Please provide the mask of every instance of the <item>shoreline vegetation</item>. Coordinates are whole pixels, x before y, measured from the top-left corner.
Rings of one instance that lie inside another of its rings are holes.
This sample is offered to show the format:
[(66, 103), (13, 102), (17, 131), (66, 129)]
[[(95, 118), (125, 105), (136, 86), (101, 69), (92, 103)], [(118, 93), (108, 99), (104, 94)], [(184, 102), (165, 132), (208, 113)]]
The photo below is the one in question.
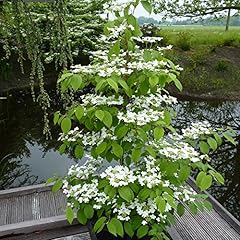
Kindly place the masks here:
[[(224, 27), (216, 26), (172, 26), (164, 27), (160, 26), (154, 34), (163, 37), (163, 44), (169, 44), (173, 45), (173, 49), (166, 54), (174, 62), (178, 62), (184, 69), (180, 76), (184, 91), (180, 93), (173, 88), (168, 89), (171, 93), (180, 98), (186, 98), (204, 100), (240, 100), (240, 27), (231, 27), (228, 32), (224, 32)], [(28, 68), (23, 76), (17, 64), (13, 61), (9, 62), (0, 61), (0, 92), (3, 94), (20, 89), (26, 89), (29, 87), (28, 70)], [(50, 67), (46, 67), (45, 78), (48, 85), (55, 83), (58, 75), (58, 71), (52, 72)]]

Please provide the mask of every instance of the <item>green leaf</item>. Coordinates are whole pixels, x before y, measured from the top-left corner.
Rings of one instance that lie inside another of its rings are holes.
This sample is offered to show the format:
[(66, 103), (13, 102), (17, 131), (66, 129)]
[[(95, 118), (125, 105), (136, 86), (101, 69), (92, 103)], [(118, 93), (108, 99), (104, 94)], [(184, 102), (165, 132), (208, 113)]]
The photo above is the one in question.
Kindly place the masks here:
[(81, 159), (83, 157), (84, 151), (83, 147), (81, 145), (77, 145), (74, 150), (74, 154), (77, 159)]
[(94, 210), (92, 206), (91, 205), (87, 205), (84, 209), (84, 213), (87, 218), (90, 219), (92, 218), (94, 214)]
[(153, 88), (158, 84), (159, 80), (157, 76), (151, 76), (149, 79), (150, 86)]
[(107, 225), (108, 231), (112, 234), (117, 237), (117, 235), (121, 236), (122, 238), (124, 234), (122, 223), (116, 218), (112, 218), (108, 224)]
[(74, 74), (70, 79), (70, 83), (74, 91), (77, 91), (80, 87), (82, 84), (82, 77), (78, 74)]
[(63, 154), (65, 152), (66, 148), (66, 144), (62, 144), (59, 148), (60, 155), (61, 154)]
[(172, 120), (170, 112), (166, 111), (164, 111), (164, 121), (168, 127), (171, 123), (171, 119)]
[(224, 182), (224, 178), (220, 173), (216, 172), (215, 171), (214, 176), (217, 180), (219, 183), (223, 185), (225, 181)]
[(134, 148), (132, 152), (132, 160), (135, 162), (133, 163), (137, 163), (140, 159), (141, 155), (141, 149), (139, 148)]
[(218, 133), (214, 133), (214, 136), (217, 142), (217, 143), (219, 147), (222, 143), (222, 139)]
[(112, 56), (110, 55), (114, 54), (118, 56), (120, 52), (120, 41), (118, 41), (120, 40), (116, 41), (112, 47), (109, 52), (109, 56)]
[(204, 191), (208, 189), (212, 184), (212, 180), (213, 180), (211, 175), (206, 175), (203, 179), (202, 177), (202, 181), (200, 183), (200, 187), (201, 191)]
[(212, 204), (207, 200), (204, 200), (203, 203), (205, 207), (209, 210), (212, 210), (213, 208)]
[(144, 142), (147, 141), (147, 135), (145, 131), (141, 128), (139, 128), (138, 127), (137, 132), (141, 138)]
[(65, 133), (65, 134), (69, 132), (71, 128), (71, 119), (67, 117), (63, 119), (61, 123), (61, 128), (63, 133)]
[(87, 218), (84, 213), (83, 209), (79, 209), (77, 213), (77, 218), (80, 224), (81, 223), (83, 225), (85, 225), (87, 222)]
[(98, 110), (95, 112), (95, 116), (101, 121), (103, 121), (104, 115), (105, 117), (104, 111), (100, 110)]
[(130, 238), (132, 238), (134, 234), (134, 231), (131, 224), (128, 222), (124, 222), (124, 229), (127, 234)]
[(127, 187), (122, 187), (118, 189), (119, 194), (121, 198), (122, 198), (128, 202), (131, 202), (134, 198), (134, 194), (130, 187), (126, 186)]
[(69, 223), (72, 224), (72, 223), (74, 219), (74, 213), (72, 208), (68, 207), (66, 209), (66, 217)]
[(144, 0), (145, 1), (141, 1), (142, 5), (147, 12), (151, 14), (152, 10), (152, 6), (149, 2)]
[(197, 176), (196, 180), (196, 184), (199, 188), (201, 185), (202, 180), (205, 176), (206, 178), (206, 173), (202, 171), (203, 172), (200, 172)]
[(118, 143), (114, 142), (112, 142), (112, 148), (114, 155), (118, 157), (118, 158), (122, 158), (123, 154), (123, 149)]
[(109, 78), (108, 77), (107, 81), (110, 86), (114, 89), (117, 94), (118, 91), (118, 86), (117, 81), (116, 83), (113, 79)]
[(106, 220), (107, 218), (103, 216), (102, 218), (101, 216), (100, 220), (99, 218), (95, 224), (93, 229), (95, 233), (97, 233), (101, 232), (104, 227), (106, 223)]
[(192, 214), (196, 215), (198, 211), (197, 206), (195, 204), (191, 202), (189, 205), (188, 205)]
[(60, 113), (59, 112), (55, 112), (54, 115), (54, 119), (53, 120), (55, 126), (58, 122), (60, 115)]
[(176, 78), (173, 79), (175, 80), (173, 80), (175, 84), (176, 88), (177, 87), (179, 91), (182, 91), (183, 89), (183, 87), (180, 81)]
[(106, 81), (106, 79), (103, 79), (97, 83), (96, 87), (96, 91), (98, 91), (105, 85)]
[(147, 152), (153, 157), (155, 158), (156, 156), (156, 154), (153, 148), (154, 147), (148, 146), (145, 147)]
[(120, 139), (124, 137), (127, 133), (129, 129), (127, 126), (121, 126), (123, 127), (118, 128), (116, 132), (116, 136)]
[(149, 228), (146, 224), (145, 226), (140, 226), (142, 227), (138, 228), (137, 233), (138, 234), (136, 234), (139, 239), (142, 238), (148, 234)]
[(236, 142), (231, 135), (227, 132), (226, 132), (224, 133), (223, 134), (224, 138), (226, 139), (234, 145), (238, 144)]
[(156, 127), (154, 130), (154, 139), (157, 141), (161, 139), (164, 135), (164, 129), (161, 127)]
[(73, 73), (67, 72), (68, 73), (63, 73), (60, 78), (61, 79), (58, 79), (57, 83), (59, 83), (64, 80), (68, 78), (73, 75)]
[(140, 199), (144, 201), (145, 200), (148, 198), (149, 198), (149, 197), (152, 192), (151, 190), (147, 188), (143, 188), (139, 193), (138, 196)]
[(120, 79), (119, 81), (118, 79), (118, 82), (122, 87), (125, 91), (128, 96), (131, 96), (132, 92), (131, 94), (131, 89), (130, 88), (126, 82), (126, 81)]
[[(150, 50), (146, 49), (144, 51), (143, 57), (145, 61), (148, 61), (152, 60), (152, 55)], [(159, 78), (158, 81), (159, 83)]]
[(55, 177), (52, 177), (48, 179), (47, 180), (45, 184), (46, 185), (48, 185), (54, 182), (56, 179)]
[(99, 144), (96, 148), (96, 150), (95, 150), (98, 155), (99, 155), (104, 152), (107, 146), (107, 143), (105, 142), (103, 142)]
[(84, 115), (84, 111), (83, 107), (79, 106), (78, 106), (75, 111), (75, 115), (79, 121), (80, 121), (80, 120), (83, 116)]
[(208, 154), (210, 149), (209, 150), (209, 145), (205, 142), (204, 141), (200, 141), (199, 145), (200, 147), (200, 151), (205, 154)]
[(54, 184), (52, 188), (52, 190), (54, 193), (60, 190), (63, 184), (63, 182), (61, 178), (59, 178)]
[(159, 196), (156, 198), (156, 202), (158, 209), (160, 212), (161, 213), (163, 214), (165, 212), (166, 206), (166, 202), (162, 197)]
[(184, 205), (181, 203), (180, 202), (177, 206), (177, 212), (180, 217), (184, 215), (185, 211)]
[(110, 128), (112, 124), (112, 116), (108, 111), (104, 111), (104, 115), (103, 122), (108, 128)]
[(217, 149), (218, 145), (216, 141), (216, 140), (211, 137), (210, 136), (207, 140), (208, 143), (211, 148), (215, 151)]
[(187, 166), (182, 166), (180, 170), (179, 171), (179, 180), (183, 182), (187, 180), (190, 175), (191, 171), (191, 168)]
[(172, 198), (174, 197), (168, 194), (166, 192), (163, 197), (164, 197), (164, 200), (165, 198), (167, 202), (172, 208), (176, 209), (176, 203), (174, 198)]

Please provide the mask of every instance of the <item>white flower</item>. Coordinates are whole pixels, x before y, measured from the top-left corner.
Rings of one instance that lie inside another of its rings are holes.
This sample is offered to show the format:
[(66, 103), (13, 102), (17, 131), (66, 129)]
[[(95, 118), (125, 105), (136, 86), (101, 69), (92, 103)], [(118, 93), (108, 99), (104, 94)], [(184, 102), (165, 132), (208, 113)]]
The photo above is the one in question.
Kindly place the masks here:
[(122, 186), (126, 186), (130, 183), (133, 183), (137, 178), (138, 177), (134, 176), (134, 172), (127, 167), (118, 165), (114, 167), (110, 166), (102, 173), (100, 174), (101, 178), (105, 178), (108, 179), (111, 186), (116, 187)]

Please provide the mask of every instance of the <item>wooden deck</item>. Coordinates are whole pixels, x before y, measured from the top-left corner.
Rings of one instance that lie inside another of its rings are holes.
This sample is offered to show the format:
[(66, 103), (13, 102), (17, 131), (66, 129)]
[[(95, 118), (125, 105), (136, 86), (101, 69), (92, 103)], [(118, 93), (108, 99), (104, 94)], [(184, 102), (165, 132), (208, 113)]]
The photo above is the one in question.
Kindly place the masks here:
[[(36, 185), (34, 186), (26, 187), (8, 190), (0, 191), (0, 239), (11, 240), (22, 240), (26, 239), (37, 240), (46, 240), (50, 239), (61, 240), (90, 240), (87, 226), (80, 226), (76, 221), (73, 225), (69, 225), (65, 218), (64, 211), (66, 202), (66, 198), (61, 192), (55, 193), (51, 193), (51, 187), (47, 187), (43, 185)], [(169, 229), (169, 233), (174, 240), (240, 240), (240, 223), (210, 196), (210, 200), (214, 203), (214, 211), (206, 211), (193, 216), (186, 208), (186, 214), (182, 217), (176, 216), (176, 224)]]

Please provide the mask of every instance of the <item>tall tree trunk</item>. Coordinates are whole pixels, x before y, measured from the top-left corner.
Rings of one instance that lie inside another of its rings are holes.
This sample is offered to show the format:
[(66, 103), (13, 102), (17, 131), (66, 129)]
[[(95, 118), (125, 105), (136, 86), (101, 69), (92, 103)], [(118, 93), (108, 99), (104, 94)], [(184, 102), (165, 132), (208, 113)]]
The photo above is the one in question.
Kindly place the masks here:
[(229, 7), (228, 12), (226, 23), (226, 27), (225, 30), (228, 31), (229, 29), (230, 20), (231, 14), (231, 10)]

